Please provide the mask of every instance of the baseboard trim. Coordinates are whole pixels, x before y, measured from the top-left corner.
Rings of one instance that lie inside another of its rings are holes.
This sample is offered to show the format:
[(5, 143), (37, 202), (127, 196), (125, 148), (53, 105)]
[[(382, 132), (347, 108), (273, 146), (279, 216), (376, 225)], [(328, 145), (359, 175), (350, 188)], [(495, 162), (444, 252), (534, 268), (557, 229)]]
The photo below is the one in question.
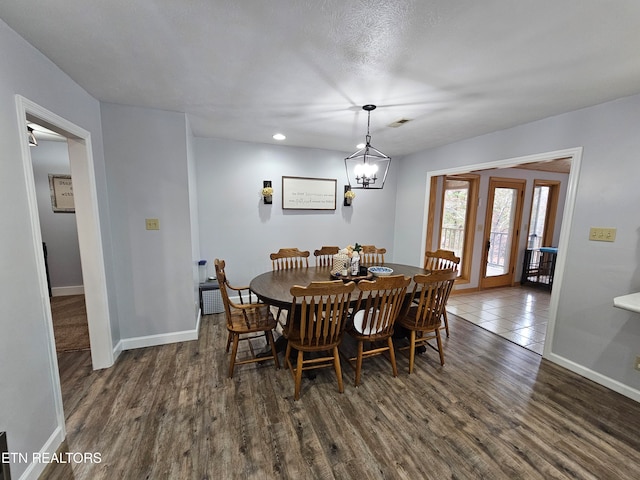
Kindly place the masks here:
[(569, 370), (612, 390), (636, 401), (636, 402), (640, 402), (640, 391), (630, 387), (618, 381), (576, 363), (562, 356), (551, 352), (548, 355), (544, 355), (544, 358)]
[[(64, 433), (62, 428), (59, 425), (52, 433), (48, 440), (47, 440), (38, 453), (41, 459), (45, 457), (51, 458), (57, 451), (64, 440)], [(28, 454), (31, 462), (20, 478), (20, 480), (37, 480), (44, 470), (48, 465), (48, 463), (43, 461), (34, 461), (34, 454)]]
[(80, 295), (84, 294), (84, 285), (75, 286), (55, 287), (51, 288), (51, 293), (52, 297), (65, 296), (76, 295)]
[(123, 351), (122, 340), (120, 340), (113, 349), (113, 359), (114, 363), (115, 363), (122, 352)]
[(122, 339), (119, 343), (121, 351), (156, 346), (187, 341), (198, 340), (199, 324), (199, 318), (195, 327), (193, 330), (188, 330), (168, 333)]

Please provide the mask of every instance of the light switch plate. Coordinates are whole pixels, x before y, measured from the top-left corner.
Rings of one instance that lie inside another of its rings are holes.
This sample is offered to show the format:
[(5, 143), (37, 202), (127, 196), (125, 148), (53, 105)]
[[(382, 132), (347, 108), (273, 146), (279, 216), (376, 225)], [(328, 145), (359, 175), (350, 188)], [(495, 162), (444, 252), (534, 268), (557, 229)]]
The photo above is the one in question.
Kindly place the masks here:
[(159, 219), (155, 218), (147, 218), (146, 221), (146, 229), (149, 230), (159, 230)]
[(616, 237), (616, 228), (592, 227), (591, 226), (589, 234), (589, 240), (593, 241), (614, 242)]

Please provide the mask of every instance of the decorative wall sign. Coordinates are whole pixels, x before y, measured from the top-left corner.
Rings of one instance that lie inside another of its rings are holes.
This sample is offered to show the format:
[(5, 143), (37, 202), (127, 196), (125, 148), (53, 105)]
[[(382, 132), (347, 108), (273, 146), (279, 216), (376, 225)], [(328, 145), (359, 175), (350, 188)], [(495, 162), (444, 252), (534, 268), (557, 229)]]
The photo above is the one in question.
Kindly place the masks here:
[(336, 210), (336, 197), (337, 179), (330, 179), (282, 176), (282, 209)]
[(74, 213), (75, 211), (73, 189), (71, 175), (49, 174), (49, 180), (52, 208), (54, 212)]

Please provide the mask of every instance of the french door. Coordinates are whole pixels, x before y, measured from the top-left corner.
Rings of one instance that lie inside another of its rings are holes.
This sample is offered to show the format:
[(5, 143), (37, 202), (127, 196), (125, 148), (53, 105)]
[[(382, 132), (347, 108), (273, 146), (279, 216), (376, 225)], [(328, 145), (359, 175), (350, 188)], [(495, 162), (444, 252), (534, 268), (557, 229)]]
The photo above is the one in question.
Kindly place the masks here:
[(526, 180), (499, 178), (491, 177), (489, 183), (486, 217), (484, 232), (484, 247), (482, 276), (480, 282), (481, 288), (486, 288), (502, 286), (509, 286), (513, 284), (517, 258), (517, 251), (522, 216), (523, 198)]

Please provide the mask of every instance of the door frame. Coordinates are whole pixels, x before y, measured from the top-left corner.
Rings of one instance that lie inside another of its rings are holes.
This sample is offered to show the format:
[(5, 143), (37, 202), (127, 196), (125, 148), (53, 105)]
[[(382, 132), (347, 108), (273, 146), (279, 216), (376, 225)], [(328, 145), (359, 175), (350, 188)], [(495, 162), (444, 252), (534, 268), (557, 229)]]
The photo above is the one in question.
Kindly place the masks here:
[[(471, 281), (471, 268), (473, 261), (473, 239), (477, 218), (480, 184), (480, 175), (472, 173), (439, 177), (433, 176), (431, 180), (431, 187), (429, 203), (430, 209), (427, 231), (426, 252), (442, 248), (441, 244), (444, 216), (444, 208), (446, 192), (446, 184), (448, 180), (460, 180), (469, 182), (468, 197), (464, 230), (464, 240), (458, 277), (456, 278), (455, 285), (466, 284)], [(435, 228), (436, 220), (436, 208), (438, 213), (438, 229)], [(436, 230), (439, 235), (434, 239)], [(424, 265), (428, 262), (425, 256)]]
[[(91, 349), (92, 364), (94, 369), (108, 368), (114, 364), (114, 354), (111, 330), (109, 304), (101, 229), (100, 225), (91, 137), (89, 132), (20, 95), (15, 95), (15, 101), (19, 131), (24, 131), (27, 119), (33, 119), (47, 128), (67, 138), (76, 209), (76, 218)], [(21, 135), (20, 140), (23, 163), (23, 169), (26, 183), (35, 260), (39, 276), (39, 287), (47, 324), (49, 340), (49, 352), (52, 368), (51, 374), (56, 388), (60, 390), (60, 384), (53, 327), (42, 247), (42, 240), (32, 161), (26, 135)], [(60, 399), (59, 412), (64, 426), (64, 416)]]
[[(524, 204), (524, 196), (526, 185), (526, 180), (512, 178), (490, 177), (486, 200), (486, 207), (483, 238), (483, 251), (481, 263), (481, 267), (478, 284), (480, 289), (490, 288), (500, 286), (513, 286), (515, 271), (518, 255), (517, 255), (519, 243), (520, 231), (522, 224), (522, 216)], [(518, 193), (514, 223), (514, 228), (509, 255), (509, 272), (505, 274), (495, 277), (486, 277), (487, 270), (488, 250), (486, 246), (490, 236), (491, 230), (491, 222), (493, 215), (493, 206), (495, 197), (491, 197), (491, 193), (496, 187), (497, 184), (499, 188), (512, 188), (517, 189)]]
[(470, 172), (476, 170), (485, 170), (495, 168), (508, 168), (527, 163), (546, 161), (567, 157), (571, 158), (571, 164), (560, 231), (558, 246), (558, 253), (554, 278), (554, 287), (551, 293), (548, 324), (543, 354), (544, 359), (552, 356), (551, 348), (555, 331), (555, 326), (558, 307), (558, 300), (562, 292), (566, 257), (577, 195), (578, 180), (580, 175), (583, 147), (573, 147), (566, 149), (553, 151), (530, 155), (465, 165), (439, 170), (427, 171), (425, 184), (424, 213), (423, 220), (421, 250), (416, 261), (418, 265), (422, 264), (426, 250), (428, 218), (430, 214), (429, 210), (430, 190), (432, 178), (443, 175), (452, 175)]

